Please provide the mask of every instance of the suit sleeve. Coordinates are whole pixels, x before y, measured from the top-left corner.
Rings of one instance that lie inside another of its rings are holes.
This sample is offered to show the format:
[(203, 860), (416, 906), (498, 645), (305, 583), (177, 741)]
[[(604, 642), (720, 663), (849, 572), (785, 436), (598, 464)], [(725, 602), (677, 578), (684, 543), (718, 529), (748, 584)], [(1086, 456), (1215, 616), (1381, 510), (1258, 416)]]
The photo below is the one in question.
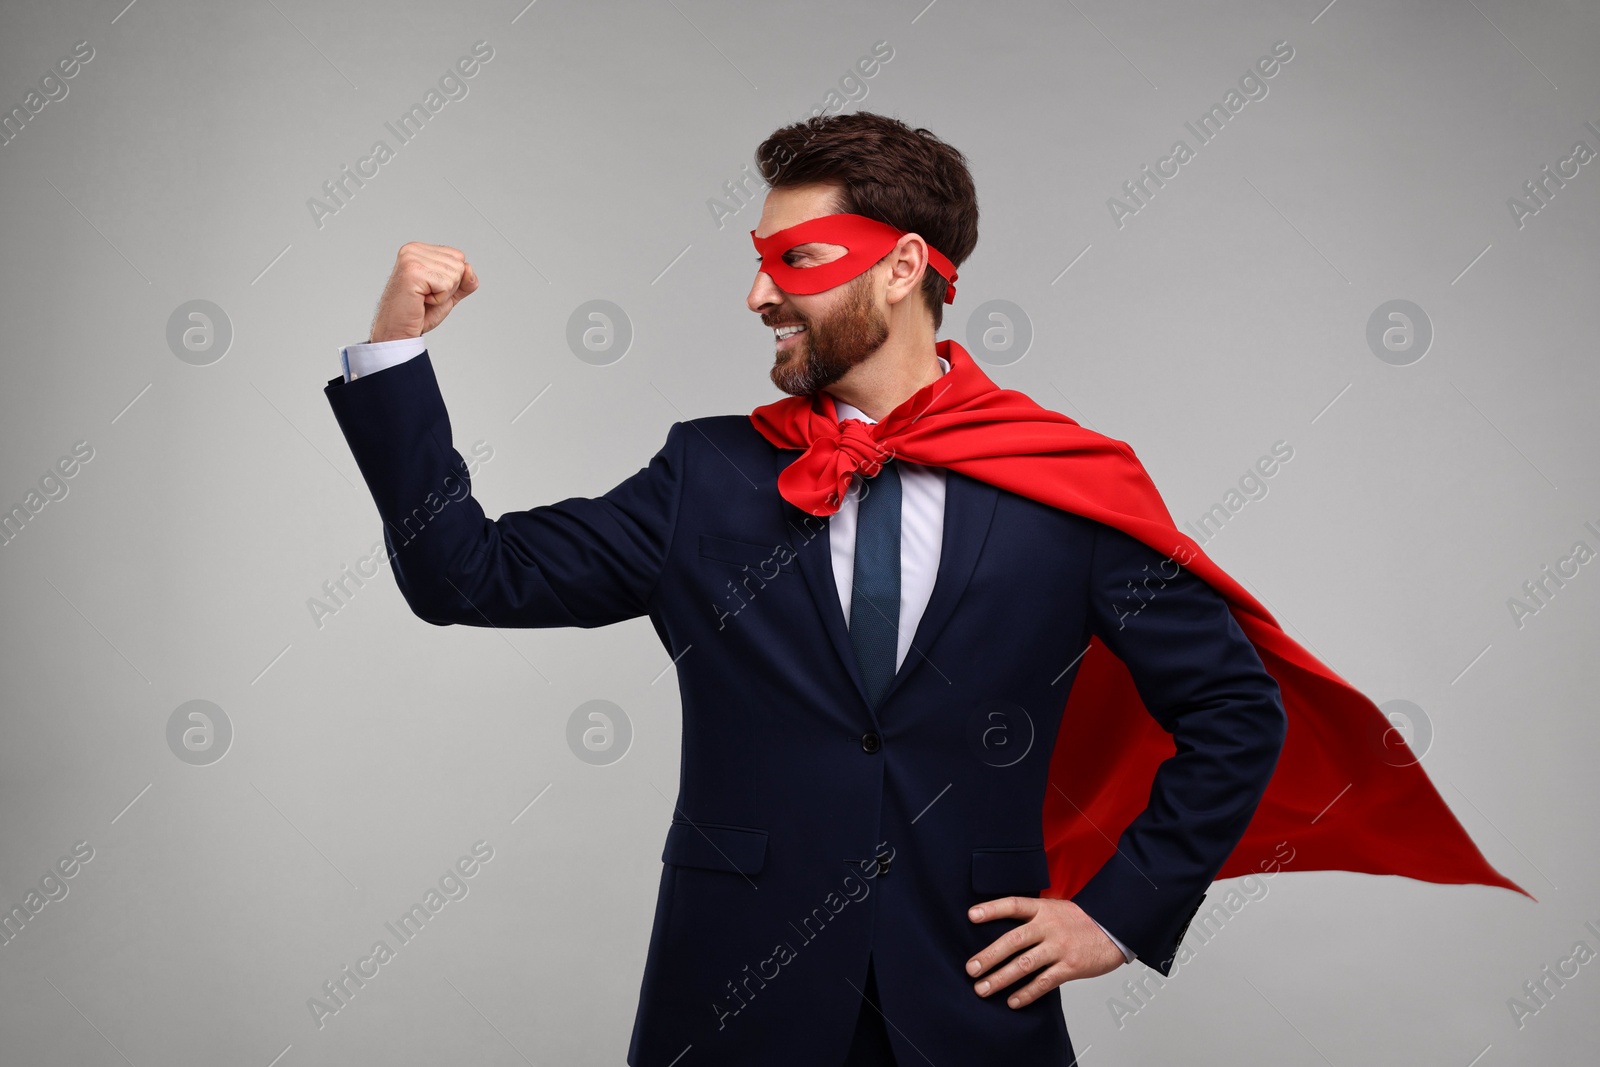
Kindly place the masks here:
[(684, 423), (673, 424), (663, 447), (646, 466), (600, 497), (569, 499), (488, 519), (472, 494), (469, 467), (453, 444), (450, 423), (427, 352), (412, 359), (356, 380), (331, 379), (324, 390), (379, 511), (396, 585), (415, 614), (429, 623), (511, 627), (602, 626), (647, 614), (672, 539), (683, 475), (685, 440)]
[(1147, 711), (1174, 739), (1176, 751), (1157, 768), (1146, 807), (1121, 834), (1116, 851), (1072, 900), (1162, 974), (1169, 972), (1184, 933), (1212, 881), (1244, 833), (1273, 773), (1288, 723), (1279, 689), (1221, 595), (1196, 575), (1121, 530), (1100, 523), (1092, 552), (1089, 619), (1092, 630), (1127, 667)]

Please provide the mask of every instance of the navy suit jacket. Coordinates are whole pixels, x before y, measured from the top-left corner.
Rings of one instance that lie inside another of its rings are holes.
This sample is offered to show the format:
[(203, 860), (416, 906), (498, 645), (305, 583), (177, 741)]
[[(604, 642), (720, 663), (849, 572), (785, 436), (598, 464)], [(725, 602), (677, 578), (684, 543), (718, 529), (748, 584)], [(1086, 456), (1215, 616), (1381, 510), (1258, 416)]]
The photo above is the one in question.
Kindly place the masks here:
[(934, 588), (905, 660), (876, 710), (867, 702), (834, 582), (827, 519), (809, 516), (780, 498), (776, 477), (800, 453), (771, 446), (742, 414), (676, 422), (649, 464), (599, 498), (574, 498), (488, 519), (474, 499), (427, 353), (371, 376), (330, 382), (324, 391), (378, 507), (398, 588), (415, 614), (430, 623), (506, 627), (603, 626), (647, 614), (676, 669), (683, 707), (681, 764), (628, 1061), (633, 1066), (842, 1063), (859, 1009), (870, 954), (898, 1062), (1068, 1064), (1073, 1058), (1057, 989), (1019, 1010), (1005, 1005), (1006, 990), (979, 998), (964, 963), (1021, 920), (968, 921), (970, 905), (1005, 895), (1037, 895), (1050, 882), (1041, 822), (1048, 767), (1079, 654), (1095, 634), (1127, 665), (1148, 710), (1174, 738), (1177, 751), (1157, 771), (1147, 808), (1121, 835), (1116, 853), (1072, 899), (1164, 975), (1208, 886), (1245, 829), (1273, 771), (1286, 727), (1279, 689), (1217, 592), (1185, 569), (1131, 613), (1130, 586), (1163, 569), (1164, 556), (1114, 528), (948, 471), (941, 554)]

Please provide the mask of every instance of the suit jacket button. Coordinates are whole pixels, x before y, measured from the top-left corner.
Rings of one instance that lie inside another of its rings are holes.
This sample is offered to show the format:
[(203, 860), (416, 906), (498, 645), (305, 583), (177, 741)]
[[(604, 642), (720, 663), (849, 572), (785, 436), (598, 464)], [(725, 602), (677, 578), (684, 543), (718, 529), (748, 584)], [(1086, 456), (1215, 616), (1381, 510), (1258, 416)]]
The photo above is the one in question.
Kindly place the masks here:
[(881, 740), (878, 734), (874, 732), (868, 732), (862, 736), (860, 743), (863, 751), (869, 754), (876, 752), (881, 746)]

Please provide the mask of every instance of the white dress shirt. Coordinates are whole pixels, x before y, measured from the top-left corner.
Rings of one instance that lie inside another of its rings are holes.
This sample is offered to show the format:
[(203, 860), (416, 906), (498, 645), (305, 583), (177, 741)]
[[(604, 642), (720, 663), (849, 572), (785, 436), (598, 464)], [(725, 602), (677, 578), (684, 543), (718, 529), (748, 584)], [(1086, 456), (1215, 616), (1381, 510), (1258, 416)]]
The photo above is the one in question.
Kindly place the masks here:
[[(896, 670), (903, 663), (934, 586), (942, 548), (946, 475), (945, 468), (918, 465), (896, 458), (901, 477), (901, 590), (896, 659)], [(829, 533), (832, 568), (847, 629), (850, 617), (857, 518), (862, 483), (866, 482), (870, 493), (870, 481), (855, 473), (841, 506), (830, 519)], [(346, 382), (377, 372), (420, 355), (427, 345), (421, 337), (366, 344), (353, 344), (341, 349), (341, 362)], [(839, 419), (854, 418), (873, 425), (876, 421), (845, 401), (834, 398)], [(1130, 963), (1135, 955), (1108, 931), (1104, 931)], [(949, 372), (949, 362), (940, 356), (941, 374)]]

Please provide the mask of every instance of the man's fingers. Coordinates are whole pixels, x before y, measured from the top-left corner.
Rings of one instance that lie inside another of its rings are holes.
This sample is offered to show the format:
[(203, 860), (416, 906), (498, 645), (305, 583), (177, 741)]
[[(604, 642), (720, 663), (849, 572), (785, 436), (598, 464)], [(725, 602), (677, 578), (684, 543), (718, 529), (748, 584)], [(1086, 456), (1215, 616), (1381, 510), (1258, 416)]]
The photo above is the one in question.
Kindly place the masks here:
[(1038, 974), (1033, 980), (1008, 998), (1007, 1002), (1009, 1007), (1016, 1009), (1024, 1007), (1055, 988), (1076, 977), (1065, 965), (1059, 963)]
[(460, 277), (466, 262), (465, 254), (458, 249), (449, 246), (431, 245), (415, 242), (402, 246), (397, 255), (396, 264), (397, 271), (412, 274), (425, 273), (431, 277)]
[[(977, 977), (1021, 950), (1030, 947), (1040, 939), (1038, 931), (1028, 922), (1006, 932), (968, 961), (964, 967), (970, 976)], [(1029, 918), (1037, 911), (1037, 899), (1009, 897), (981, 903), (969, 910), (969, 917), (974, 921), (989, 921), (1000, 918)]]
[(397, 260), (403, 261), (409, 258), (434, 262), (452, 262), (458, 265), (465, 262), (465, 254), (459, 249), (452, 246), (436, 245), (419, 242), (409, 242), (401, 247), (397, 255)]
[(407, 273), (413, 284), (415, 291), (427, 298), (449, 296), (456, 291), (462, 281), (462, 265), (446, 260), (428, 259), (413, 262)]
[(1039, 898), (1009, 896), (982, 902), (969, 908), (969, 920), (976, 922), (988, 921), (997, 918), (1017, 917), (1030, 918), (1038, 911)]
[(424, 315), (424, 328), (431, 330), (463, 299), (478, 287), (478, 278), (459, 250), (438, 246), (426, 246), (408, 253), (406, 271), (414, 291), (420, 294), (425, 307), (431, 309)]
[[(981, 996), (987, 996), (1006, 988), (1034, 973), (1040, 969), (1056, 962), (1058, 958), (1052, 946), (1046, 940), (1030, 946), (1002, 967), (974, 983), (974, 990)], [(1036, 995), (1049, 991), (1047, 986)]]

